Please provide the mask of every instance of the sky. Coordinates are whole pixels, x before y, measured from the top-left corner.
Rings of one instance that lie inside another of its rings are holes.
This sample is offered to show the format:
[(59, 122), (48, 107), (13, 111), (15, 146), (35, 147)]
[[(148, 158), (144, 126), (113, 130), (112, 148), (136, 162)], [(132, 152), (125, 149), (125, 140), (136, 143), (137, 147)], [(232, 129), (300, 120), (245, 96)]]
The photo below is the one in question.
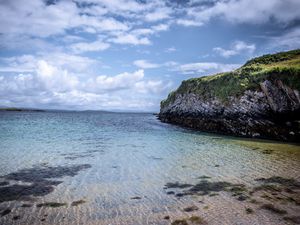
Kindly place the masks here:
[(161, 101), (184, 80), (194, 77), (199, 77), (232, 70), (238, 68), (251, 58), (259, 55), (300, 48), (300, 0), (121, 0), (0, 0), (0, 107), (17, 107), (51, 109), (133, 111), (157, 112)]

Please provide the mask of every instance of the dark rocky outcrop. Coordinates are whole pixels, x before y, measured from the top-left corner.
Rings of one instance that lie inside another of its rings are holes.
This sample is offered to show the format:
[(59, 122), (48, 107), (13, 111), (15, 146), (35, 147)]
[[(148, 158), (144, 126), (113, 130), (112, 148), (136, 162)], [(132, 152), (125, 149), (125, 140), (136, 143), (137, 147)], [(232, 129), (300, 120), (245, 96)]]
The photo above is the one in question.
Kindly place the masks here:
[(300, 84), (300, 50), (294, 50), (292, 51), (259, 57), (249, 61), (243, 66), (235, 71), (187, 80), (182, 82), (181, 86), (175, 91), (169, 94), (168, 98), (161, 102), (161, 108), (158, 116), (161, 121), (180, 125), (203, 131), (238, 136), (254, 137), (296, 142), (300, 142), (300, 98), (299, 94)]

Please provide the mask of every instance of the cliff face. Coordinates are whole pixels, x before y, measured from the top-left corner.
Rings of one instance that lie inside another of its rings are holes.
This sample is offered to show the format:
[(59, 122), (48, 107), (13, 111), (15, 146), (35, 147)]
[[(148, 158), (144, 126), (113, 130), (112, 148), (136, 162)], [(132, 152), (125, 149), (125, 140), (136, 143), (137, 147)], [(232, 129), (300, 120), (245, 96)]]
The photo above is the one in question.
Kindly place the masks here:
[(197, 78), (184, 81), (176, 91), (169, 94), (168, 98), (161, 103), (161, 109), (159, 115), (159, 119), (164, 122), (172, 123), (181, 125), (203, 131), (240, 136), (275, 139), (279, 140), (300, 142), (300, 98), (299, 94), (300, 80), (300, 50), (293, 51), (260, 57), (249, 61), (244, 66), (237, 70), (232, 72)]

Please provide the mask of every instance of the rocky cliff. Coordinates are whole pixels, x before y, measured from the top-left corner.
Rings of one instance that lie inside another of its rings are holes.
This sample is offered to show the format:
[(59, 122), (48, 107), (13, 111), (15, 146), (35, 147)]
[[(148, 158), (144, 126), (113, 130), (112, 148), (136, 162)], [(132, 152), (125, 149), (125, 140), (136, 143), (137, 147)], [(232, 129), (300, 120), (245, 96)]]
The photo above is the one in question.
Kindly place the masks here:
[(159, 115), (159, 119), (164, 122), (176, 124), (192, 128), (203, 131), (240, 136), (274, 139), (287, 141), (300, 142), (300, 98), (299, 94), (300, 86), (300, 49), (271, 55), (267, 55), (250, 60), (243, 66), (235, 71), (197, 78), (184, 81), (177, 90), (169, 94), (168, 99), (161, 101), (161, 109)]

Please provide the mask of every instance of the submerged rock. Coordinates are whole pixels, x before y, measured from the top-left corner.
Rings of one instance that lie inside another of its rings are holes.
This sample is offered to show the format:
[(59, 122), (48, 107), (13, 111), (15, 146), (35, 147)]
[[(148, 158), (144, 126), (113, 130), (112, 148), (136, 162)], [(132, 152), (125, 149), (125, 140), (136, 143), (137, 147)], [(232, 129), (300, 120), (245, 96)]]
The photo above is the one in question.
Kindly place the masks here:
[(73, 201), (71, 204), (71, 206), (78, 206), (78, 205), (86, 203), (86, 201), (84, 200), (79, 200), (77, 201)]
[(53, 192), (56, 186), (63, 182), (60, 180), (56, 180), (66, 176), (70, 176), (72, 177), (78, 174), (82, 170), (87, 169), (92, 166), (88, 164), (77, 164), (79, 165), (61, 166), (52, 167), (50, 166), (37, 166), (32, 168), (24, 169), (2, 176), (1, 178), (10, 181), (18, 181), (19, 183), (6, 186), (0, 186), (0, 203), (9, 201), (20, 200), (34, 200), (35, 197), (44, 196)]
[(0, 213), (1, 217), (2, 217), (10, 213), (11, 213), (11, 209), (8, 208), (4, 210)]
[(159, 119), (164, 122), (176, 124), (203, 131), (239, 136), (274, 139), (278, 140), (300, 142), (300, 71), (299, 67), (300, 61), (300, 50), (292, 51), (259, 57), (249, 61), (243, 66), (235, 71), (192, 79), (183, 82), (177, 90), (169, 94), (168, 98), (161, 102), (161, 107), (159, 115)]
[(281, 214), (282, 215), (287, 214), (286, 210), (281, 209), (277, 208), (272, 204), (265, 204), (260, 207), (263, 209), (265, 209), (277, 214)]
[(68, 206), (67, 205), (66, 203), (50, 202), (47, 202), (38, 204), (37, 203), (37, 207), (48, 207), (55, 208), (64, 206)]
[(194, 206), (190, 206), (183, 209), (183, 211), (188, 212), (190, 212), (195, 211), (199, 209), (198, 207), (193, 205)]
[(133, 197), (130, 198), (134, 200), (138, 200), (142, 199), (142, 198), (138, 196), (135, 196)]

